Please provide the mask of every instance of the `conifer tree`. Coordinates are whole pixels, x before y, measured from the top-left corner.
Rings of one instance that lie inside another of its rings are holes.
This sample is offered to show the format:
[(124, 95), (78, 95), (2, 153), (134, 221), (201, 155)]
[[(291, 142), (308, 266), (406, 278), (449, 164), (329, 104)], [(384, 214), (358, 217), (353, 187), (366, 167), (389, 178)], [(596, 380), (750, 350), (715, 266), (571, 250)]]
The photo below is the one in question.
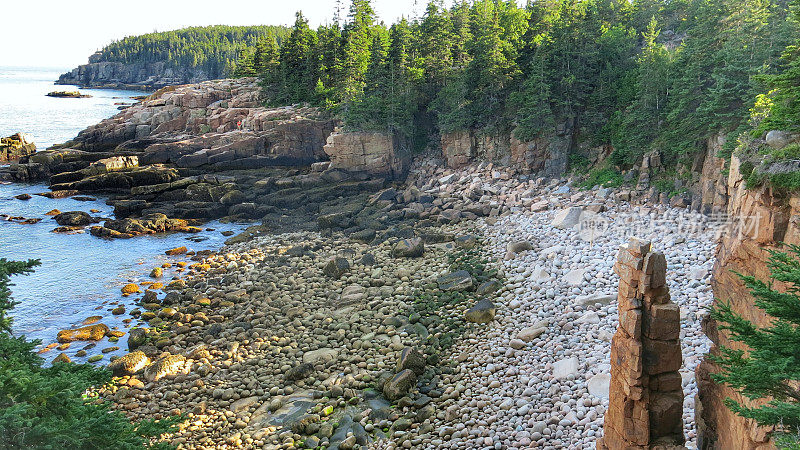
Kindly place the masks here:
[(373, 40), (373, 30), (375, 18), (374, 11), (369, 0), (353, 0), (350, 8), (349, 21), (345, 26), (343, 31), (344, 45), (340, 68), (341, 77), (339, 89), (342, 100), (347, 101), (354, 99), (362, 93), (365, 82), (364, 78), (370, 62), (371, 54), (371, 44)]
[[(728, 384), (748, 399), (770, 399), (763, 406), (749, 406), (741, 404), (729, 398), (725, 402), (728, 407), (742, 417), (753, 419), (761, 425), (778, 427), (780, 448), (797, 448), (800, 431), (800, 352), (800, 279), (800, 246), (788, 245), (788, 252), (770, 251), (769, 266), (772, 281), (766, 282), (747, 275), (740, 277), (755, 299), (755, 306), (764, 311), (771, 320), (768, 326), (759, 327), (735, 312), (729, 303), (721, 303), (712, 309), (711, 317), (717, 321), (720, 329), (728, 332), (731, 340), (745, 345), (747, 350), (721, 347), (719, 355), (712, 358), (720, 365), (722, 372), (711, 375), (715, 381)], [(784, 291), (773, 289), (772, 280), (784, 283), (788, 288)]]

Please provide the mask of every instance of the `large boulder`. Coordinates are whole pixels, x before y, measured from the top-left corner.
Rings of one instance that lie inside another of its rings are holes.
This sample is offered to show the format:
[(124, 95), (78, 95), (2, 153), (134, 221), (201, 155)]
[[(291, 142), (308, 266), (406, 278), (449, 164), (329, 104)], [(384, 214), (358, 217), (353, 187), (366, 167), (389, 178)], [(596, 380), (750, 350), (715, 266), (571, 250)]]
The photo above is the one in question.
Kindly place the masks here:
[(107, 335), (111, 331), (107, 325), (99, 323), (75, 329), (59, 331), (57, 335), (57, 342), (66, 343), (76, 341), (98, 341)]
[(52, 217), (60, 226), (86, 226), (97, 221), (97, 220), (91, 217), (88, 213), (81, 211), (73, 211), (69, 212), (64, 212)]
[(496, 314), (496, 307), (489, 299), (482, 299), (469, 309), (465, 313), (465, 320), (474, 323), (488, 323), (492, 321)]
[(108, 368), (116, 376), (132, 375), (142, 370), (150, 364), (150, 360), (144, 352), (138, 350), (129, 353), (109, 363)]
[(144, 372), (144, 376), (147, 381), (154, 382), (168, 376), (176, 375), (180, 373), (187, 373), (188, 371), (187, 359), (182, 355), (166, 355), (147, 367)]
[(388, 400), (393, 401), (405, 396), (413, 387), (416, 383), (416, 374), (410, 369), (404, 369), (399, 372), (390, 379), (385, 382), (383, 389), (384, 395)]
[(398, 257), (421, 257), (424, 253), (424, 244), (421, 238), (410, 238), (408, 239), (403, 239), (396, 243), (393, 248), (392, 251), (393, 256)]
[(465, 270), (461, 270), (443, 275), (437, 278), (437, 282), (440, 289), (444, 291), (466, 291), (474, 289), (474, 285), (475, 283), (473, 278), (469, 272)]
[(573, 206), (559, 211), (555, 216), (552, 222), (553, 227), (565, 230), (574, 228), (580, 221), (581, 215), (583, 211), (581, 207)]
[(418, 376), (423, 374), (425, 370), (426, 360), (425, 356), (420, 352), (414, 348), (410, 347), (405, 347), (402, 351), (398, 359), (396, 367), (396, 371), (400, 372), (404, 370), (408, 369)]

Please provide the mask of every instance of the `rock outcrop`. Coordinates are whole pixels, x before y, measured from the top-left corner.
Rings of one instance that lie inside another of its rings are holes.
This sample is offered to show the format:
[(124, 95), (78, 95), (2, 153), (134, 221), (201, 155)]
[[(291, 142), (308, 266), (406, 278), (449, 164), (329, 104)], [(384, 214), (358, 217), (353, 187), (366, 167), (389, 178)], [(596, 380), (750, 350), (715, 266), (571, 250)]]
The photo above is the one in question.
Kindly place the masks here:
[(76, 85), (84, 87), (152, 90), (166, 86), (202, 82), (211, 78), (203, 69), (186, 67), (178, 68), (169, 67), (166, 63), (162, 62), (127, 64), (116, 62), (90, 62), (61, 75), (55, 83), (61, 85)]
[(619, 326), (612, 340), (611, 353), (611, 379), (608, 409), (605, 414), (604, 437), (598, 442), (597, 449), (619, 450), (626, 449), (681, 448), (685, 440), (683, 433), (683, 390), (679, 371), (682, 362), (680, 341), (680, 312), (677, 304), (671, 302), (666, 284), (666, 261), (662, 253), (651, 251), (651, 243), (632, 238), (629, 243), (621, 246), (614, 269), (620, 277), (618, 300)]
[(561, 127), (562, 131), (550, 136), (543, 136), (528, 142), (523, 142), (516, 138), (513, 132), (494, 136), (479, 134), (473, 131), (461, 131), (444, 134), (441, 138), (442, 154), (448, 166), (454, 168), (465, 166), (472, 160), (477, 159), (497, 163), (501, 165), (513, 167), (524, 172), (533, 173), (548, 177), (555, 177), (563, 175), (568, 169), (568, 153), (572, 145), (571, 133), (566, 132), (566, 127)]
[(8, 137), (0, 138), (0, 163), (10, 162), (32, 154), (36, 152), (36, 146), (31, 136), (24, 133), (17, 133)]
[[(746, 189), (743, 177), (740, 171), (740, 160), (734, 155), (731, 160), (727, 183), (727, 188), (730, 198), (727, 210), (728, 223), (717, 250), (712, 282), (716, 302), (729, 302), (733, 310), (758, 326), (766, 326), (770, 321), (762, 310), (754, 306), (754, 300), (735, 272), (765, 280), (769, 278), (769, 270), (766, 263), (769, 257), (768, 250), (779, 248), (779, 243), (800, 244), (800, 197), (783, 195), (767, 186), (752, 190)], [(719, 367), (708, 357), (697, 367), (698, 396), (696, 400), (699, 448), (714, 449), (744, 448), (753, 449), (769, 449), (774, 448), (769, 436), (769, 429), (757, 426), (752, 420), (742, 418), (735, 414), (723, 403), (729, 397), (745, 405), (753, 404), (728, 386), (717, 384), (711, 379), (711, 375), (719, 371)], [(718, 329), (715, 321), (705, 318), (704, 331), (713, 343), (711, 354), (718, 354), (720, 346), (743, 350), (742, 344), (730, 340), (725, 332)], [(781, 282), (775, 282), (774, 286), (779, 289), (785, 287)]]
[(385, 133), (373, 132), (354, 132), (346, 133), (336, 132), (328, 136), (324, 151), (331, 160), (330, 168), (364, 172), (374, 175), (388, 176), (392, 178), (400, 178), (406, 173), (410, 159), (410, 150), (394, 137)]

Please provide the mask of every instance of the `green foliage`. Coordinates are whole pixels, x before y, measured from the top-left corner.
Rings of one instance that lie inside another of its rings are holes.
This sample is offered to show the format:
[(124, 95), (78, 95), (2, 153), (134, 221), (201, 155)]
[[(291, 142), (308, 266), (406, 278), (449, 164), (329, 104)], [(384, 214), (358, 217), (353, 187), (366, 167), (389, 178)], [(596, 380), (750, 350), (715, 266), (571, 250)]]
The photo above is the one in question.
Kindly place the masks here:
[(211, 26), (207, 27), (191, 27), (172, 31), (151, 33), (137, 36), (131, 36), (107, 45), (97, 54), (90, 57), (90, 62), (117, 62), (125, 64), (163, 62), (169, 67), (174, 68), (190, 67), (203, 69), (211, 79), (237, 73), (228, 71), (233, 62), (247, 57), (241, 53), (269, 36), (274, 36), (279, 44), (287, 33), (287, 28), (280, 26)]
[[(800, 379), (800, 354), (796, 351), (800, 343), (800, 288), (800, 246), (788, 245), (788, 252), (770, 251), (769, 265), (771, 282), (760, 281), (753, 276), (739, 276), (754, 298), (754, 304), (772, 319), (768, 326), (762, 327), (757, 326), (734, 311), (730, 304), (722, 303), (711, 310), (711, 317), (719, 323), (720, 329), (728, 332), (732, 341), (745, 344), (747, 351), (722, 346), (720, 355), (713, 357), (723, 371), (712, 376), (716, 382), (727, 384), (749, 399), (770, 399), (765, 405), (752, 407), (741, 404), (731, 399), (726, 399), (726, 405), (740, 416), (753, 419), (761, 425), (777, 427), (778, 431), (788, 433), (781, 437), (786, 448), (794, 448), (798, 445), (797, 434), (800, 429), (800, 392), (797, 388), (797, 383)], [(784, 291), (773, 289), (772, 281), (784, 282), (788, 288)]]
[(608, 188), (613, 187), (618, 187), (624, 184), (623, 176), (616, 170), (610, 167), (607, 166), (595, 169), (590, 171), (586, 179), (581, 184), (582, 187), (589, 189), (595, 186), (599, 186)]
[(280, 49), (278, 61), (262, 62), (259, 55), (276, 53), (257, 40), (256, 48), (243, 52), (236, 73), (258, 73), (264, 80), (265, 96), (271, 104), (310, 102), (340, 113), (349, 129), (385, 131), (410, 139), (417, 148), (444, 133), (469, 130), (488, 136), (514, 131), (516, 138), (526, 142), (559, 134), (587, 146), (613, 146), (611, 163), (618, 168), (635, 167), (644, 154), (657, 149), (667, 167), (692, 162), (694, 154), (705, 150), (707, 139), (721, 132), (729, 137), (723, 156), (729, 155), (737, 141), (736, 136), (754, 126), (757, 134), (771, 128), (792, 128), (800, 117), (799, 32), (786, 3), (780, 0), (637, 0), (559, 0), (529, 3), (521, 8), (514, 0), (460, 0), (448, 7), (442, 0), (430, 0), (422, 17), (412, 20), (403, 19), (389, 27), (376, 22), (370, 0), (352, 0), (349, 14), (342, 28), (337, 20), (312, 32), (301, 15)]
[(0, 448), (26, 448), (49, 449), (77, 448), (84, 449), (105, 449), (172, 448), (164, 442), (158, 442), (159, 436), (172, 430), (182, 417), (178, 416), (162, 421), (148, 420), (132, 423), (121, 412), (111, 411), (109, 405), (88, 394), (91, 388), (108, 382), (112, 376), (109, 371), (86, 364), (57, 363), (49, 367), (43, 367), (43, 360), (33, 351), (39, 342), (10, 336), (11, 318), (7, 315), (15, 303), (11, 298), (9, 276), (29, 273), (39, 261), (13, 262), (0, 258)]

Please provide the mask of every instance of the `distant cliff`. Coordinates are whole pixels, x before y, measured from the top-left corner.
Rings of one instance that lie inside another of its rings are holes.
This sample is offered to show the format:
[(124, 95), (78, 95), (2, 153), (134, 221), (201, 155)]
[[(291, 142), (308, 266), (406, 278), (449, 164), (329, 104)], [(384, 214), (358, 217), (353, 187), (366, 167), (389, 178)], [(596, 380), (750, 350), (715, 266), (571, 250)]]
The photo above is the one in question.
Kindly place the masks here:
[(60, 76), (55, 84), (69, 84), (83, 87), (128, 88), (150, 90), (172, 85), (193, 83), (225, 77), (230, 71), (239, 54), (244, 50), (270, 35), (274, 35), (280, 44), (288, 29), (278, 26), (211, 26), (207, 27), (195, 27), (128, 37), (110, 44), (90, 57), (88, 62)]
[(154, 90), (166, 86), (193, 83), (219, 78), (219, 74), (214, 74), (207, 72), (201, 68), (192, 67), (176, 68), (170, 67), (164, 62), (126, 64), (118, 62), (99, 62), (82, 65), (60, 76), (56, 83), (62, 85), (77, 85), (83, 87)]

